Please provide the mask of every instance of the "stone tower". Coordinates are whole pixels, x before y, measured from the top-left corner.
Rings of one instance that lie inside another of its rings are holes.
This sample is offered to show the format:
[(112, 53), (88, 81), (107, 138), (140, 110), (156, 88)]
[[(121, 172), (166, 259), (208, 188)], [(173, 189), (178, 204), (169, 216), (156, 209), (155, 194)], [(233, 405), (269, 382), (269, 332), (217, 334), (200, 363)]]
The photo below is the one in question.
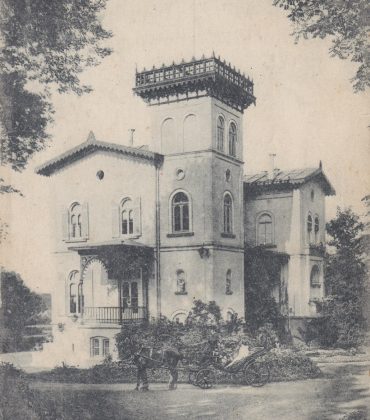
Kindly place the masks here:
[(191, 307), (194, 299), (215, 300), (221, 307), (226, 317), (237, 311), (240, 316), (244, 316), (244, 272), (243, 183), (243, 140), (242, 117), (243, 111), (256, 100), (253, 94), (253, 82), (220, 59), (214, 56), (173, 65), (136, 73), (136, 85), (133, 91), (152, 108), (152, 143), (154, 151), (165, 156), (159, 179), (160, 224), (158, 233), (160, 242), (159, 294), (161, 313), (173, 319), (180, 319)]

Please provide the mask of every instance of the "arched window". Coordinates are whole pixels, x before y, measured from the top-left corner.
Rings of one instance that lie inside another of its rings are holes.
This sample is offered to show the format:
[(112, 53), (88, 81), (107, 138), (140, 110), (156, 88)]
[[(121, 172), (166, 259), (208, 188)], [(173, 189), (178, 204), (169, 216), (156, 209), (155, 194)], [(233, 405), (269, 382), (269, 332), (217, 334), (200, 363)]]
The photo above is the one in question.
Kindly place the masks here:
[(236, 155), (236, 149), (237, 135), (237, 131), (235, 123), (232, 122), (229, 127), (229, 155), (235, 157)]
[(219, 116), (217, 120), (217, 149), (222, 152), (224, 151), (224, 120), (222, 116)]
[(227, 192), (224, 197), (223, 205), (224, 223), (224, 233), (227, 233), (232, 234), (233, 230), (233, 205), (231, 195)]
[(309, 214), (307, 218), (307, 233), (308, 243), (311, 243), (312, 231), (313, 223), (312, 218), (313, 217)]
[(231, 289), (232, 283), (232, 273), (231, 269), (228, 269), (226, 273), (226, 277), (225, 292), (227, 295), (231, 295), (232, 293), (232, 287)]
[(316, 286), (320, 284), (320, 270), (318, 266), (316, 265), (315, 264), (312, 268), (310, 276), (310, 282), (311, 286)]
[(185, 272), (182, 270), (177, 270), (176, 274), (177, 280), (176, 288), (177, 287), (176, 293), (179, 294), (186, 294), (186, 283)]
[(68, 299), (69, 305), (68, 310), (70, 314), (76, 314), (80, 312), (80, 307), (79, 303), (80, 297), (80, 292), (79, 283), (80, 285), (79, 273), (78, 271), (74, 271), (69, 275), (68, 280)]
[(172, 201), (172, 228), (173, 232), (188, 232), (190, 227), (189, 213), (189, 199), (187, 195), (183, 192), (178, 192), (173, 196)]
[(133, 214), (132, 203), (131, 199), (128, 199), (124, 200), (121, 206), (121, 234), (124, 235), (133, 234), (134, 224)]
[(320, 228), (319, 221), (319, 217), (317, 216), (315, 216), (314, 223), (315, 240), (316, 243), (320, 242), (319, 241), (319, 232)]
[(82, 208), (80, 204), (79, 203), (75, 203), (71, 206), (69, 215), (70, 219), (70, 237), (73, 238), (81, 238), (82, 236)]
[(273, 228), (272, 219), (271, 215), (265, 213), (260, 216), (258, 220), (257, 231), (257, 244), (260, 245), (269, 245), (273, 244)]

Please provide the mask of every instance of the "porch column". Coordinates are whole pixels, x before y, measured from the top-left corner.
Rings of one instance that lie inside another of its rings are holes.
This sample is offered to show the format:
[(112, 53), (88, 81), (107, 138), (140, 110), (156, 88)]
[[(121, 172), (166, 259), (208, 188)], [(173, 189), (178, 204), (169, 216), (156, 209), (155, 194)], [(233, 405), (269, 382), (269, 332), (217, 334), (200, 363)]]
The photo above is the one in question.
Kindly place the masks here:
[(117, 279), (118, 289), (118, 297), (119, 315), (119, 324), (122, 325), (123, 318), (122, 311), (122, 281), (119, 279)]

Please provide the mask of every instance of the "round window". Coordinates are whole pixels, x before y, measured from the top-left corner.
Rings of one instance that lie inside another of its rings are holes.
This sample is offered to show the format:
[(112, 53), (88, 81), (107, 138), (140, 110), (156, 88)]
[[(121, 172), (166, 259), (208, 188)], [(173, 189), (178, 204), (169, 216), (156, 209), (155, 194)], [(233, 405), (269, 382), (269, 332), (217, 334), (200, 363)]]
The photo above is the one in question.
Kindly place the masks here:
[(176, 170), (176, 176), (177, 180), (181, 180), (184, 179), (185, 175), (185, 173), (183, 169), (180, 168)]
[(101, 170), (99, 170), (96, 175), (99, 180), (102, 180), (104, 177), (104, 172)]

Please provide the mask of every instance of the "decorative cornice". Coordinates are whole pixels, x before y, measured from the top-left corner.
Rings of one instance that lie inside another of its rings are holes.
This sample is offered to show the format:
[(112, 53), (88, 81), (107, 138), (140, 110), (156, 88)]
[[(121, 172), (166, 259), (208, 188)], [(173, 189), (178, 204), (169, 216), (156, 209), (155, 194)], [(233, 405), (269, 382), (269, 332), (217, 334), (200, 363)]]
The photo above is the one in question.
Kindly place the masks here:
[(113, 143), (104, 142), (96, 140), (92, 133), (90, 132), (88, 139), (83, 143), (50, 160), (44, 164), (36, 168), (35, 172), (40, 175), (49, 176), (58, 170), (80, 159), (97, 151), (107, 151), (127, 156), (128, 157), (136, 159), (140, 159), (152, 164), (157, 167), (161, 165), (163, 161), (163, 155), (143, 149), (125, 146)]
[(149, 104), (157, 103), (164, 99), (163, 103), (177, 101), (205, 96), (210, 96), (216, 98), (240, 112), (242, 112), (250, 105), (256, 101), (253, 90), (254, 84), (249, 78), (243, 75), (229, 64), (217, 57), (205, 58), (198, 60), (194, 59), (189, 62), (182, 61), (179, 65), (174, 63), (170, 66), (163, 65), (158, 69), (154, 68), (148, 71), (144, 70), (136, 73), (136, 82), (134, 92), (145, 100)]

